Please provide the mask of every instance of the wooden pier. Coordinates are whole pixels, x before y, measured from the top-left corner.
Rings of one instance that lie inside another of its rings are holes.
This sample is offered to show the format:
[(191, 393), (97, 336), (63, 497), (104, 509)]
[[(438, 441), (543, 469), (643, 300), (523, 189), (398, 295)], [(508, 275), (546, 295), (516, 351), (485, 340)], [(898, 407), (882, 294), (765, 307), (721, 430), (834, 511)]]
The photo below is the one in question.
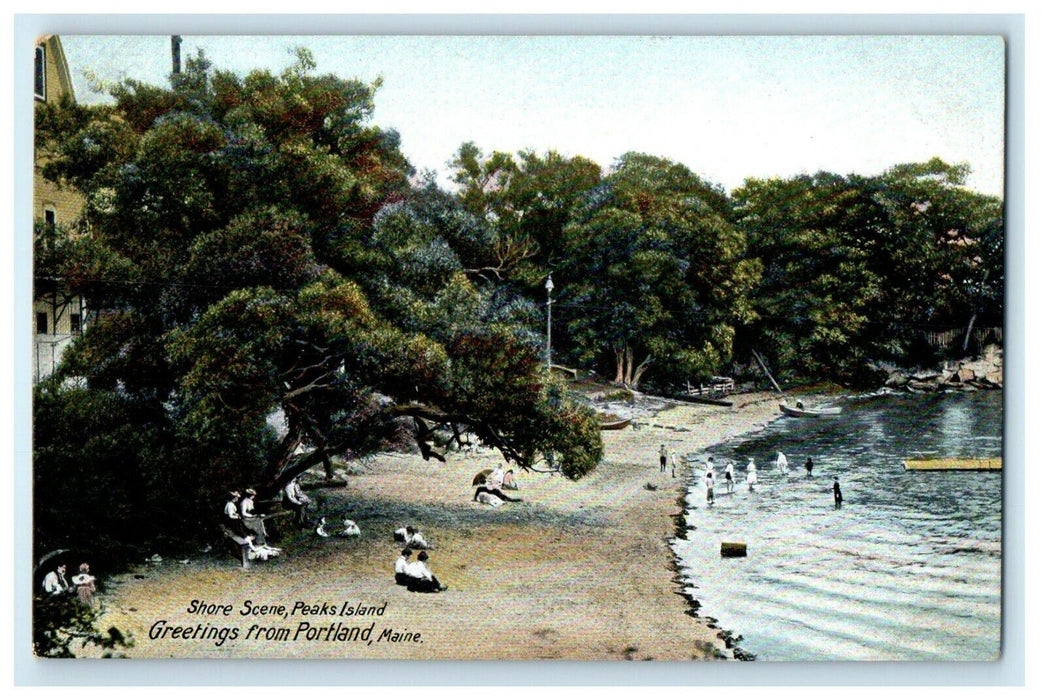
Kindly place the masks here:
[(907, 471), (923, 471), (984, 470), (998, 471), (1002, 469), (1002, 458), (921, 458), (904, 460), (903, 465)]

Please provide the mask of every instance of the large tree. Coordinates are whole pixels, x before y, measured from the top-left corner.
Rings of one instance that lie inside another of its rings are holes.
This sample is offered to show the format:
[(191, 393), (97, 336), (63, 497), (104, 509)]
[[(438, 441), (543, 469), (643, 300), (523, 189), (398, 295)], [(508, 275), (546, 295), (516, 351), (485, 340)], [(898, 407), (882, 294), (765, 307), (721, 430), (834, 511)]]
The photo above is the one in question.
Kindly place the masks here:
[[(475, 222), (441, 205), (437, 191), (417, 192), (395, 133), (369, 124), (377, 85), (316, 74), (309, 53), (299, 52), (297, 64), (278, 75), (259, 70), (242, 77), (215, 69), (200, 54), (164, 89), (129, 81), (111, 88), (115, 103), (97, 108), (68, 104), (39, 110), (38, 139), (55, 152), (46, 175), (82, 192), (88, 200), (79, 234), (54, 245), (40, 276), (55, 277), (90, 300), (92, 320), (52, 381), (38, 387), (36, 425), (58, 426), (75, 417), (104, 450), (80, 452), (119, 501), (138, 499), (153, 515), (174, 497), (167, 524), (194, 520), (224, 488), (250, 482), (266, 495), (306, 469), (341, 453), (366, 454), (402, 437), (405, 422), (425, 457), (438, 457), (456, 441), (480, 440), (527, 469), (546, 450), (560, 453), (563, 472), (574, 479), (593, 469), (601, 454), (597, 423), (590, 413), (573, 404), (541, 369), (539, 342), (497, 314), (470, 282), (448, 241), (461, 245)], [(37, 486), (67, 498), (80, 479), (72, 476), (67, 437), (39, 429), (36, 436)], [(89, 495), (104, 507), (105, 487)]]
[(723, 190), (699, 178), (683, 165), (649, 155), (629, 153), (621, 157), (610, 174), (589, 195), (584, 204), (575, 208), (563, 235), (564, 247), (558, 314), (563, 321), (576, 358), (585, 364), (612, 360), (616, 381), (637, 387), (648, 368), (663, 385), (707, 377), (725, 366), (731, 357), (735, 325), (749, 318), (748, 294), (758, 277), (758, 265), (746, 256), (744, 236), (729, 222), (730, 204)]
[(1002, 322), (1002, 209), (1000, 200), (964, 189), (966, 169), (933, 159), (925, 163), (899, 165), (878, 176), (840, 175), (827, 173), (783, 179), (749, 180), (733, 194), (736, 223), (748, 236), (750, 251), (762, 261), (764, 273), (753, 297), (758, 318), (741, 330), (741, 349), (759, 349), (783, 375), (832, 377), (847, 382), (858, 381), (869, 361), (884, 360), (912, 366), (935, 358), (927, 349), (926, 336), (941, 329), (972, 328), (978, 318), (989, 325)]

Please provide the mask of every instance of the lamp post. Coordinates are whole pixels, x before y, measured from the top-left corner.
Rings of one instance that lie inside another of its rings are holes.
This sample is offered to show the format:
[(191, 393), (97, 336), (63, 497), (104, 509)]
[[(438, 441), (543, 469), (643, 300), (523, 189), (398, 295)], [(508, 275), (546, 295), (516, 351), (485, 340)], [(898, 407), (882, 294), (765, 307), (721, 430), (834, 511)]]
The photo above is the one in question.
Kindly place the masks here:
[(545, 287), (547, 294), (547, 345), (546, 349), (547, 361), (547, 370), (551, 374), (552, 358), (551, 331), (551, 317), (552, 299), (551, 295), (554, 287), (551, 277), (551, 273), (549, 273), (545, 283)]

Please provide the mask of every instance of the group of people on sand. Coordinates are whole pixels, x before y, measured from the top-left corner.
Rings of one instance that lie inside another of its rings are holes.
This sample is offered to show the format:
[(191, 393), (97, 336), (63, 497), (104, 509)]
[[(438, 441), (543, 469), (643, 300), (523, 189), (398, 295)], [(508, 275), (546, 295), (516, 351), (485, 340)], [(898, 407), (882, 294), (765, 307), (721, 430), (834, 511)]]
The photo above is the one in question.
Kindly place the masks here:
[[(415, 592), (432, 593), (445, 591), (448, 587), (442, 584), (428, 566), (428, 544), (424, 536), (412, 526), (408, 525), (393, 532), (394, 541), (405, 543), (406, 547), (402, 550), (394, 565), (394, 575), (395, 583), (406, 587), (408, 591)], [(420, 549), (415, 560), (410, 560), (414, 553), (414, 549)]]
[(433, 573), (427, 564), (429, 557), (427, 551), (423, 550), (419, 552), (416, 560), (410, 561), (414, 551), (409, 548), (404, 548), (394, 564), (395, 584), (404, 586), (411, 592), (433, 593), (447, 590), (447, 586), (443, 585)]
[(664, 444), (661, 444), (659, 451), (659, 456), (660, 470), (662, 473), (666, 472), (669, 462), (671, 463), (671, 472), (672, 478), (676, 478), (676, 470), (678, 466), (678, 458), (676, 452), (672, 451), (670, 455)]
[(473, 501), (492, 506), (500, 506), (507, 502), (522, 502), (522, 497), (512, 497), (505, 494), (503, 490), (518, 490), (518, 486), (515, 481), (514, 471), (510, 468), (507, 472), (499, 465), (488, 474), (484, 484), (480, 484), (475, 490)]
[(96, 578), (90, 574), (90, 565), (85, 562), (80, 564), (78, 574), (72, 578), (71, 583), (66, 578), (67, 567), (65, 563), (59, 564), (56, 569), (47, 573), (44, 577), (42, 583), (43, 592), (48, 596), (75, 595), (82, 604), (91, 607), (94, 603), (94, 594), (96, 590)]

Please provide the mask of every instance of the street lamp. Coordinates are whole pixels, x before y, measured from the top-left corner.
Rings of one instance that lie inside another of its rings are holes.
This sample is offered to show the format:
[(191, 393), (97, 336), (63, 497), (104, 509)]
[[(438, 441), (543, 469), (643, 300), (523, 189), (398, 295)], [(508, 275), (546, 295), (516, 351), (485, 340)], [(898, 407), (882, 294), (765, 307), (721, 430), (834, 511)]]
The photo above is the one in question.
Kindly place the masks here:
[(549, 273), (545, 283), (545, 287), (547, 294), (547, 346), (546, 350), (547, 358), (547, 368), (549, 373), (551, 373), (552, 359), (551, 332), (551, 317), (552, 299), (551, 295), (554, 287), (551, 277), (551, 273)]

